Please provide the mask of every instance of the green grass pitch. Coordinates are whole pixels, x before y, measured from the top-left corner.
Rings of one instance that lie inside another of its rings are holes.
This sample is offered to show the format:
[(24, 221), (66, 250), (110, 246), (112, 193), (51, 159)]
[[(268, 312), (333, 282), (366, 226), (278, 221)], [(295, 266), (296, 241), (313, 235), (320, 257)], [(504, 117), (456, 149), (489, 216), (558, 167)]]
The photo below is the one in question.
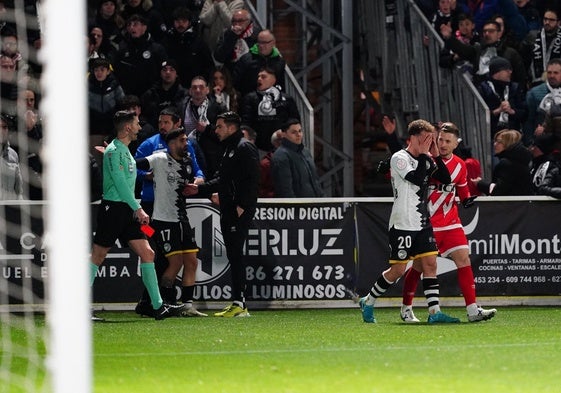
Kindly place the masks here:
[[(491, 392), (496, 393), (535, 392), (544, 393), (561, 391), (561, 307), (500, 307), (494, 320), (478, 323), (466, 323), (465, 309), (446, 307), (444, 311), (461, 319), (462, 323), (449, 325), (405, 324), (400, 321), (398, 307), (376, 309), (377, 324), (363, 324), (359, 309), (311, 309), (251, 311), (250, 318), (173, 318), (162, 321), (139, 317), (133, 312), (100, 312), (107, 322), (93, 324), (93, 392), (97, 393), (254, 392), (280, 393), (285, 392), (398, 392)], [(417, 306), (416, 313), (420, 319), (426, 319), (426, 309)], [(3, 390), (0, 386), (0, 392), (26, 392), (15, 387)], [(24, 340), (25, 336), (13, 331), (12, 338)], [(44, 325), (44, 317), (38, 317), (38, 324)], [(22, 363), (17, 361), (12, 365), (21, 369)]]
[[(155, 321), (138, 317), (133, 313), (103, 313), (109, 322), (94, 324), (94, 389), (95, 393), (114, 392), (425, 392), (561, 392), (561, 308), (500, 308), (494, 320), (478, 323), (467, 323), (463, 308), (446, 308), (448, 314), (462, 318), (463, 323), (451, 325), (407, 325), (400, 322), (398, 308), (376, 309), (377, 324), (363, 323), (358, 309), (330, 309), (253, 311), (250, 318), (225, 319), (212, 317)], [(417, 307), (417, 316), (425, 318), (425, 310)]]

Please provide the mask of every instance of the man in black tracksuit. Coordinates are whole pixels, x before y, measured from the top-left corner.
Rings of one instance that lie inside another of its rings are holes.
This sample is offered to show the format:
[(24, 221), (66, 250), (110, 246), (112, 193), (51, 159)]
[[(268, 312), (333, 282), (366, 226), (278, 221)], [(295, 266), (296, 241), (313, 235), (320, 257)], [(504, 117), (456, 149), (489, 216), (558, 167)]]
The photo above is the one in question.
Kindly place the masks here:
[[(219, 167), (218, 176), (200, 185), (190, 184), (185, 187), (184, 195), (193, 195), (210, 196), (212, 200), (220, 205), (221, 219), (221, 229), (231, 270), (233, 303), (229, 306), (214, 315), (220, 317), (240, 317), (249, 316), (245, 301), (244, 293), (246, 285), (243, 258), (243, 248), (256, 208), (258, 194), (259, 174), (259, 158), (257, 148), (244, 137), (240, 128), (241, 120), (238, 114), (234, 112), (226, 112), (217, 116), (215, 132), (220, 140), (224, 151)], [(214, 193), (218, 193), (218, 199)]]

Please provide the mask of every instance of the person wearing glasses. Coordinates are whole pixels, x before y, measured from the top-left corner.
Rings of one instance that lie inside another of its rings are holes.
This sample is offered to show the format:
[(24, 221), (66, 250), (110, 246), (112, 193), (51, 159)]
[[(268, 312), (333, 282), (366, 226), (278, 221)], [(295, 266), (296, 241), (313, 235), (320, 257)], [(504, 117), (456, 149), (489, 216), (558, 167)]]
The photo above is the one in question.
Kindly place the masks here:
[(512, 80), (516, 82), (525, 89), (526, 87), (527, 74), (525, 65), (522, 57), (516, 49), (508, 46), (500, 40), (500, 27), (499, 23), (493, 20), (489, 20), (483, 25), (482, 34), (482, 39), (480, 44), (471, 45), (463, 43), (454, 36), (453, 31), (449, 23), (440, 25), (440, 31), (445, 43), (445, 49), (452, 51), (462, 60), (466, 60), (473, 64), (473, 74), (474, 84), (477, 84), (485, 80), (489, 71), (489, 64), (492, 58), (499, 56), (508, 60), (512, 67)]
[(526, 63), (530, 80), (531, 88), (543, 82), (543, 77), (549, 60), (555, 58), (561, 58), (561, 35), (560, 22), (558, 12), (554, 9), (547, 9), (544, 13), (542, 21), (543, 27), (539, 30), (534, 30), (530, 31), (520, 46), (520, 51)]
[(249, 50), (257, 41), (258, 34), (261, 30), (258, 26), (253, 23), (249, 11), (245, 9), (234, 11), (231, 18), (231, 26), (223, 32), (219, 39), (213, 54), (215, 61), (224, 65), (233, 74), (234, 64), (245, 54), (249, 52)]
[(253, 91), (257, 88), (257, 76), (260, 70), (266, 67), (274, 71), (276, 79), (276, 83), (284, 91), (285, 83), (285, 72), (286, 62), (276, 46), (276, 38), (270, 30), (263, 30), (258, 34), (257, 43), (250, 48), (248, 53), (242, 56), (239, 61), (235, 64), (233, 74), (233, 80), (234, 86), (240, 93), (242, 97)]
[(199, 15), (199, 19), (202, 26), (201, 36), (207, 44), (212, 52), (216, 49), (218, 41), (223, 32), (231, 26), (231, 20), (234, 12), (242, 10), (244, 5), (244, 0), (205, 0)]

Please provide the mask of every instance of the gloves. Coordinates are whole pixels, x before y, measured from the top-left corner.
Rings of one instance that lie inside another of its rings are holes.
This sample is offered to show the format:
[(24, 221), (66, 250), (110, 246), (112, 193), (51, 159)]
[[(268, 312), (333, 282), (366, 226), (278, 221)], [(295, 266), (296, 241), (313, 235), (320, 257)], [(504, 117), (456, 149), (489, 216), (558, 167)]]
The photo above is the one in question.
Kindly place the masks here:
[(472, 196), (465, 199), (461, 202), (463, 207), (465, 208), (469, 208), (473, 206), (475, 203), (475, 199), (478, 197), (476, 196)]
[(390, 158), (386, 158), (388, 159), (383, 160), (378, 163), (376, 171), (377, 171), (377, 173), (384, 175), (388, 174), (390, 171)]

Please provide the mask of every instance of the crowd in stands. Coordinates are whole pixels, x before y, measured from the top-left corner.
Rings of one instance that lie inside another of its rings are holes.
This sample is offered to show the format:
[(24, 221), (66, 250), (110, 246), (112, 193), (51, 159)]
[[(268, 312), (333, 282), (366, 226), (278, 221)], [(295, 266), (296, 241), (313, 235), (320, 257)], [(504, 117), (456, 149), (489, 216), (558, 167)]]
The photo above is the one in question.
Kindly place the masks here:
[[(84, 33), (87, 45), (87, 74), (89, 150), (92, 165), (100, 166), (104, 146), (114, 138), (113, 114), (120, 110), (133, 110), (139, 116), (142, 128), (137, 141), (128, 147), (134, 156), (145, 141), (170, 130), (162, 129), (161, 116), (172, 113), (178, 118), (177, 127), (184, 128), (205, 179), (215, 176), (221, 156), (221, 147), (214, 130), (217, 115), (227, 111), (239, 112), (243, 125), (254, 132), (254, 143), (259, 147), (261, 156), (273, 155), (272, 133), (281, 129), (289, 119), (301, 119), (294, 99), (284, 92), (285, 67), (286, 63), (277, 47), (273, 31), (259, 28), (241, 0), (188, 0), (178, 1), (142, 0), (88, 0), (87, 29)], [(13, 117), (10, 132), (16, 136), (19, 122), (17, 105), (23, 87), (40, 98), (38, 82), (41, 70), (17, 51), (18, 39), (14, 23), (0, 11), (2, 46), (1, 62), (2, 66), (2, 111)], [(36, 101), (29, 117), (28, 137), (40, 144), (42, 136)], [(28, 36), (28, 45), (40, 48), (38, 25), (36, 31)], [(34, 173), (41, 178), (40, 161), (35, 153)], [(20, 142), (13, 138), (11, 144), (17, 153)], [(37, 18), (37, 8), (25, 10)], [(138, 186), (138, 198), (142, 198), (142, 187)], [(267, 183), (267, 196), (274, 196)], [(40, 191), (32, 199), (42, 199)], [(266, 164), (262, 171), (271, 172)]]
[(446, 68), (456, 68), (470, 77), (491, 112), (491, 126), (489, 140), (493, 153), (492, 179), (483, 180), (478, 177), (473, 179), (478, 191), (485, 195), (521, 195), (542, 194), (558, 197), (561, 192), (561, 129), (556, 128), (561, 124), (561, 30), (561, 2), (548, 0), (415, 0), (417, 4), (444, 43), (440, 56), (440, 66)]
[[(143, 141), (161, 132), (159, 124), (160, 113), (170, 108), (174, 110), (195, 148), (202, 171), (208, 179), (215, 175), (220, 157), (220, 145), (214, 133), (214, 123), (218, 114), (231, 110), (240, 113), (243, 124), (255, 131), (255, 143), (264, 159), (263, 171), (270, 171), (279, 133), (288, 120), (301, 119), (294, 99), (284, 92), (286, 63), (276, 45), (276, 39), (272, 31), (258, 27), (241, 0), (102, 0), (88, 2), (87, 42), (89, 126), (89, 145), (92, 163), (100, 162), (103, 145), (113, 138), (112, 116), (117, 110), (131, 109), (140, 116), (142, 129), (138, 142), (130, 146), (132, 155)], [(520, 144), (527, 149), (538, 149), (551, 158), (548, 167), (557, 187), (561, 187), (560, 167), (561, 127), (561, 12), (557, 1), (521, 0), (415, 0), (444, 42), (440, 62), (441, 67), (457, 67), (470, 75), (493, 114), (489, 144), (496, 144), (498, 133), (505, 128), (520, 133)], [(38, 153), (42, 137), (41, 119), (37, 110), (41, 94), (37, 82), (42, 70), (35, 54), (40, 47), (39, 26), (28, 26), (25, 42), (19, 37), (10, 9), (0, 8), (2, 113), (8, 121), (13, 138), (9, 138), (13, 150), (17, 152), (22, 138), (15, 138), (19, 123), (27, 128), (26, 163), (30, 169), (24, 181), (32, 186), (26, 198), (42, 199), (40, 180), (42, 168)], [(263, 175), (268, 180), (261, 195), (276, 196), (269, 183), (276, 180), (273, 173)], [(293, 146), (302, 161), (297, 165), (308, 166), (309, 160), (302, 147)], [(36, 15), (35, 2), (26, 2), (26, 12)], [(502, 153), (496, 151), (494, 165), (500, 164)], [(17, 109), (23, 101), (27, 106), (25, 112)], [(17, 49), (26, 43), (25, 52)], [(541, 192), (538, 186), (532, 192)]]

